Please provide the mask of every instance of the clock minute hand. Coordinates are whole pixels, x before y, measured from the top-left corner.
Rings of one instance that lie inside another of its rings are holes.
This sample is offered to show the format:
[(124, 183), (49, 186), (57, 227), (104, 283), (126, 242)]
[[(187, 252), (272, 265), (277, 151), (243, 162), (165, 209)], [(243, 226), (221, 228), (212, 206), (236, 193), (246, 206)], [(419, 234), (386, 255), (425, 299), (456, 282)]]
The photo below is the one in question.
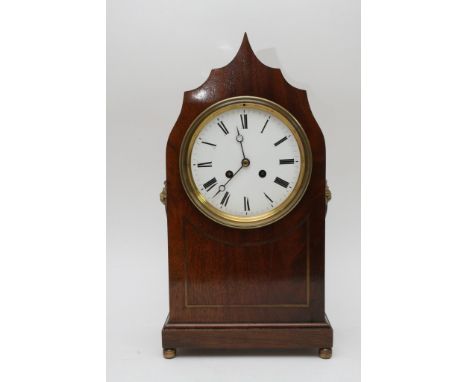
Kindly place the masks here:
[(223, 192), (225, 190), (226, 186), (234, 177), (244, 166), (245, 165), (241, 165), (241, 167), (234, 173), (232, 177), (227, 180), (224, 184), (219, 186), (218, 190), (213, 197), (214, 198), (221, 192)]

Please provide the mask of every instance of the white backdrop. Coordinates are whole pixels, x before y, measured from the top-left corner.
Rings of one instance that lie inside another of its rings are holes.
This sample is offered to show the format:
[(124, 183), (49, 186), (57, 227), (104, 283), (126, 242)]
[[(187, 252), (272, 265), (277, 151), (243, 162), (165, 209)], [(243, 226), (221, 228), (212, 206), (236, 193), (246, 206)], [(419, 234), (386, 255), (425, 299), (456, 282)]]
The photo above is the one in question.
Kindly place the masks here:
[[(360, 372), (360, 5), (358, 0), (259, 1), (194, 1), (108, 0), (107, 23), (107, 184), (108, 308), (108, 382), (133, 381), (155, 381), (164, 376), (174, 381), (283, 381), (298, 373), (318, 381), (358, 381)], [(305, 353), (234, 352), (191, 352), (170, 361), (162, 359), (160, 330), (168, 312), (167, 246), (165, 211), (158, 199), (165, 177), (165, 147), (168, 135), (179, 113), (184, 91), (195, 88), (204, 82), (212, 68), (226, 65), (237, 52), (244, 32), (248, 33), (253, 50), (266, 65), (280, 67), (288, 82), (307, 91), (311, 108), (324, 133), (327, 146), (327, 176), (333, 195), (327, 218), (326, 267), (326, 310), (335, 332), (333, 357), (329, 362)]]

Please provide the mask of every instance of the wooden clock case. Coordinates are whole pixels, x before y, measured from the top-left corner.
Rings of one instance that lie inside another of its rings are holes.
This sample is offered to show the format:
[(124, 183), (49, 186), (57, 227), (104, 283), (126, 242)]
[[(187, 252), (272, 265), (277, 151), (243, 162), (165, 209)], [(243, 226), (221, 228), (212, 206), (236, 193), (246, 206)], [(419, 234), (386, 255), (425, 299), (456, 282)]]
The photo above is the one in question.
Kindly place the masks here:
[[(166, 155), (166, 173), (170, 312), (162, 330), (162, 343), (165, 358), (173, 358), (177, 348), (250, 349), (296, 349), (319, 348), (321, 358), (330, 358), (333, 333), (324, 310), (324, 265), (326, 198), (325, 148), (324, 137), (310, 109), (305, 91), (294, 87), (287, 82), (279, 69), (266, 66), (255, 57), (246, 34), (237, 55), (227, 66), (212, 70), (207, 80), (198, 88), (185, 92), (181, 112), (169, 136)], [(290, 111), (303, 126), (312, 149), (313, 167), (310, 182), (304, 196), (296, 207), (281, 220), (265, 227), (253, 229), (235, 229), (218, 224), (203, 215), (190, 201), (180, 180), (179, 159), (182, 140), (191, 123), (201, 112), (214, 103), (227, 98), (246, 95), (262, 97), (273, 101)]]

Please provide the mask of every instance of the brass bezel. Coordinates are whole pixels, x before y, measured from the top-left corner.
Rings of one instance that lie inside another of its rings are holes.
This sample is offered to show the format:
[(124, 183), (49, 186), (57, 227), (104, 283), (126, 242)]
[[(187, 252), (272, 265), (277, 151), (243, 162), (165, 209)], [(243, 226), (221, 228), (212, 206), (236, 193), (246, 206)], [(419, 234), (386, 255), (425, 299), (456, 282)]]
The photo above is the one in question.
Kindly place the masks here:
[[(291, 113), (281, 106), (267, 99), (250, 96), (239, 96), (230, 98), (217, 102), (206, 109), (192, 122), (187, 131), (182, 142), (179, 160), (181, 179), (184, 189), (190, 199), (200, 212), (214, 221), (225, 226), (242, 229), (250, 229), (262, 227), (278, 221), (286, 215), (298, 204), (308, 187), (312, 171), (312, 154), (308, 138), (301, 125)], [(298, 181), (289, 196), (279, 205), (267, 212), (259, 215), (245, 217), (233, 215), (217, 209), (210, 203), (206, 199), (196, 186), (191, 171), (191, 155), (194, 144), (199, 133), (205, 126), (209, 122), (218, 115), (230, 110), (242, 107), (256, 108), (270, 113), (280, 120), (288, 127), (298, 143), (301, 159), (301, 166)]]

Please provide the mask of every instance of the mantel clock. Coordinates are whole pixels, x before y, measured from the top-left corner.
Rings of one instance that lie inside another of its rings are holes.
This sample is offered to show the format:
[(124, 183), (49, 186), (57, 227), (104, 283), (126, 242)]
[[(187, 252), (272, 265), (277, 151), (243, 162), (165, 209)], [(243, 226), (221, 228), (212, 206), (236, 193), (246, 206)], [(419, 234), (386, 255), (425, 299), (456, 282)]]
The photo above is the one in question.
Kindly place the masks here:
[(178, 348), (245, 349), (285, 349), (318, 348), (321, 358), (331, 358), (332, 329), (324, 311), (324, 293), (325, 215), (330, 194), (326, 184), (324, 137), (309, 107), (306, 92), (290, 85), (279, 70), (265, 65), (254, 55), (246, 34), (238, 53), (227, 66), (212, 70), (207, 80), (198, 88), (185, 92), (182, 109), (168, 139), (166, 155), (166, 181), (161, 200), (166, 204), (168, 231), (170, 312), (162, 331), (162, 342), (165, 358), (174, 358)]

